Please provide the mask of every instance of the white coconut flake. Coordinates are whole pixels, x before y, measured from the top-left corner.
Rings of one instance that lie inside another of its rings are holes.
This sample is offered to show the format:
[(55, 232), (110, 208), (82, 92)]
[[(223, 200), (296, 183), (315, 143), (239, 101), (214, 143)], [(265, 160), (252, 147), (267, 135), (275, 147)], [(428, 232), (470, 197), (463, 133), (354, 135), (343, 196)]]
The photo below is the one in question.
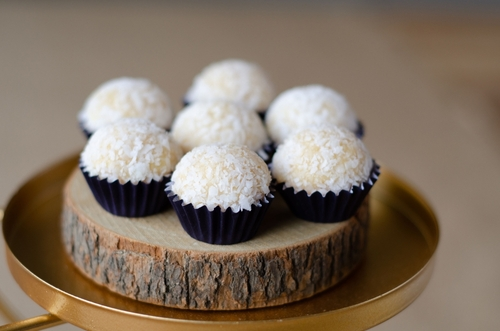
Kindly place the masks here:
[(231, 144), (223, 144), (221, 145), (204, 145), (195, 148), (181, 159), (172, 175), (171, 190), (183, 200), (185, 204), (192, 204), (196, 209), (205, 206), (211, 211), (218, 206), (223, 212), (229, 208), (234, 212), (245, 210), (251, 210), (252, 205), (259, 205), (261, 199), (265, 199), (266, 195), (270, 192), (269, 186), (271, 181), (271, 176), (266, 164), (256, 153), (243, 146)]
[(109, 183), (118, 180), (122, 184), (129, 181), (136, 185), (139, 181), (148, 183), (152, 180), (159, 181), (171, 174), (175, 166), (183, 155), (182, 150), (166, 131), (146, 119), (124, 119), (116, 123), (109, 125), (97, 130), (90, 138), (81, 156), (81, 165), (90, 176), (99, 176), (99, 179), (107, 179)]
[(355, 186), (359, 186), (368, 179), (373, 165), (373, 161), (363, 142), (347, 129), (339, 127), (322, 129), (307, 129), (299, 132), (287, 138), (283, 144), (279, 146), (273, 158), (272, 165), (272, 174), (278, 183), (285, 183), (285, 187), (293, 187), (296, 192), (304, 190), (310, 195), (318, 191), (324, 196), (330, 191), (336, 194), (343, 190), (349, 191)]
[(231, 102), (218, 100), (219, 101), (210, 101), (194, 102), (179, 113), (173, 123), (171, 132), (173, 137), (181, 146), (185, 153), (200, 145), (220, 143), (231, 143), (239, 145), (244, 145), (254, 151), (259, 152), (268, 141), (267, 133), (263, 124), (257, 113), (248, 110), (244, 105)]
[(355, 132), (358, 127), (358, 121), (356, 115), (346, 100), (342, 95), (330, 88), (320, 85), (308, 85), (306, 86), (296, 87), (283, 92), (272, 102), (266, 115), (265, 122), (270, 136), (276, 143), (280, 144), (290, 135), (301, 130), (309, 128), (339, 126), (345, 127), (351, 131)]
[(186, 93), (185, 98), (187, 102), (214, 100), (224, 100), (244, 103), (249, 109), (256, 111), (265, 111), (268, 107), (275, 95), (274, 88), (267, 75), (262, 68), (253, 63), (238, 59), (229, 59), (213, 63), (203, 69), (202, 72), (195, 77), (192, 85)]
[(87, 131), (92, 133), (103, 126), (114, 123), (119, 120), (125, 118), (146, 118), (162, 128), (169, 128), (174, 116), (170, 101), (166, 93), (147, 79), (123, 77), (108, 81), (97, 88), (87, 99), (83, 107), (78, 116), (80, 123)]

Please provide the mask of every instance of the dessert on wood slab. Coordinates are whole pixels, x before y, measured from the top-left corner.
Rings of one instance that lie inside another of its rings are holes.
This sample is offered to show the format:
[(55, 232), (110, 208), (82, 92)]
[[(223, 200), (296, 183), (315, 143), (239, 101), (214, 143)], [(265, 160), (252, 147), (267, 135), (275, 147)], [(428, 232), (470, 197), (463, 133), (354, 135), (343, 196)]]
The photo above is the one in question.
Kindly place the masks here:
[[(82, 126), (89, 139), (80, 159), (80, 169), (76, 169), (65, 184), (62, 221), (63, 246), (75, 267), (92, 280), (112, 291), (139, 301), (175, 308), (209, 310), (235, 310), (281, 305), (310, 297), (333, 286), (346, 277), (361, 263), (366, 249), (369, 224), (369, 192), (381, 172), (361, 140), (362, 126), (342, 96), (327, 87), (314, 85), (292, 89), (272, 103), (273, 89), (268, 77), (257, 65), (241, 60), (224, 60), (208, 66), (195, 79), (185, 98), (189, 103), (172, 121), (172, 134), (151, 121), (150, 110), (140, 110), (155, 102), (155, 95), (143, 96), (128, 84), (109, 84), (115, 89), (99, 102), (93, 102), (90, 95), (82, 112), (90, 114), (94, 122), (100, 123), (111, 114), (120, 114), (116, 120), (91, 131), (88, 123)], [(80, 114), (80, 123), (88, 118)], [(169, 117), (176, 113), (168, 108)]]

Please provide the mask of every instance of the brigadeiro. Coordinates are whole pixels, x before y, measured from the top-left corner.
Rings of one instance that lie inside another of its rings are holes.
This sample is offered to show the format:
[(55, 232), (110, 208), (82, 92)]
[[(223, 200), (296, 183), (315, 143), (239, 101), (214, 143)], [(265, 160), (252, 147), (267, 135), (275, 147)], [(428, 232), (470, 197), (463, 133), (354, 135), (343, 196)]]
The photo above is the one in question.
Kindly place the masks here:
[(189, 104), (196, 101), (223, 100), (242, 103), (250, 110), (258, 112), (262, 116), (275, 96), (274, 88), (266, 72), (258, 65), (254, 63), (239, 59), (228, 59), (213, 63), (204, 68), (194, 79), (192, 84), (185, 95), (184, 100), (185, 104)]
[(358, 120), (356, 115), (344, 96), (332, 89), (322, 85), (309, 85), (292, 88), (281, 93), (272, 103), (269, 108), (265, 118), (265, 123), (271, 138), (277, 146), (282, 143), (290, 135), (301, 130), (311, 128), (322, 126), (339, 126), (344, 127), (353, 132), (359, 137), (363, 137), (363, 127)]
[(292, 212), (299, 218), (318, 223), (330, 223), (343, 221), (352, 217), (363, 201), (380, 174), (379, 167), (373, 160), (362, 141), (350, 131), (339, 126), (319, 129), (307, 129), (299, 132), (287, 138), (283, 144), (279, 146), (273, 158), (271, 166), (272, 174), (277, 183), (276, 189), (284, 198)]
[(171, 132), (173, 137), (180, 145), (185, 153), (198, 146), (207, 144), (228, 143), (247, 146), (251, 150), (256, 152), (266, 160), (270, 158), (265, 151), (270, 142), (265, 128), (261, 120), (255, 112), (251, 111), (243, 104), (220, 100), (212, 101), (199, 101), (191, 104), (179, 112), (173, 123)]
[(176, 212), (183, 227), (190, 236), (198, 240), (212, 244), (228, 245), (246, 241), (254, 237), (269, 206), (274, 196), (270, 193), (271, 175), (265, 162), (254, 152), (244, 146), (229, 144), (219, 144), (215, 145), (203, 145), (195, 148), (185, 155), (178, 164), (172, 176), (172, 181), (167, 185), (166, 192)]
[(90, 137), (80, 159), (80, 166), (86, 180), (98, 203), (106, 210), (114, 215), (130, 217), (139, 217), (151, 215), (160, 212), (168, 207), (169, 203), (163, 191), (175, 166), (183, 154), (181, 149), (165, 130), (144, 119), (125, 119), (99, 129)]
[(158, 126), (165, 129), (169, 129), (175, 114), (171, 106), (169, 98), (166, 93), (157, 86), (147, 79), (139, 78), (121, 77), (106, 82), (99, 86), (87, 99), (82, 109), (78, 115), (80, 126), (86, 135), (90, 136), (98, 129), (106, 125), (114, 123), (121, 119), (128, 118), (143, 118), (149, 120)]

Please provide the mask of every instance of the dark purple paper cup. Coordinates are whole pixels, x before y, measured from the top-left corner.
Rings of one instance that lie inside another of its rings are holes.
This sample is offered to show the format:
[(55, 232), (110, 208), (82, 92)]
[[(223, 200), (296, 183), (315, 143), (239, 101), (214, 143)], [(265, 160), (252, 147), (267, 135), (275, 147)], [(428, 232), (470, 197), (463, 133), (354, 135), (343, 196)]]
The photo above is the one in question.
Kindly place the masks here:
[(332, 223), (344, 221), (353, 216), (361, 204), (380, 175), (380, 167), (374, 162), (369, 179), (360, 186), (354, 186), (351, 191), (341, 191), (337, 196), (334, 192), (329, 192), (323, 197), (320, 192), (315, 192), (309, 196), (305, 190), (295, 192), (294, 187), (284, 188), (284, 183), (278, 183), (276, 187), (277, 191), (281, 194), (293, 214), (298, 218), (312, 222), (321, 223)]
[(136, 186), (130, 182), (121, 185), (118, 180), (110, 183), (105, 179), (99, 179), (98, 176), (91, 176), (80, 167), (89, 187), (98, 203), (108, 212), (117, 216), (128, 217), (143, 217), (159, 213), (167, 209), (170, 204), (163, 190), (166, 184), (170, 181), (170, 177), (164, 177), (162, 181), (155, 181), (153, 180), (149, 183), (139, 182)]
[(358, 125), (356, 131), (353, 133), (355, 134), (357, 138), (362, 139), (364, 136), (365, 132), (363, 124), (359, 121), (357, 123)]
[(81, 130), (87, 139), (91, 139), (90, 138), (93, 133), (93, 132), (88, 131), (84, 126), (82, 122), (79, 122), (79, 126)]
[(247, 241), (254, 237), (257, 232), (267, 210), (274, 197), (272, 194), (268, 194), (265, 199), (260, 200), (260, 205), (252, 205), (251, 211), (243, 210), (235, 213), (229, 207), (226, 211), (222, 211), (220, 207), (216, 207), (212, 212), (205, 206), (196, 209), (192, 204), (186, 204), (174, 193), (168, 187), (166, 192), (171, 204), (176, 212), (183, 228), (194, 239), (210, 244), (225, 245), (229, 245)]
[(260, 119), (261, 119), (264, 124), (265, 122), (265, 118), (267, 111), (267, 109), (261, 111), (257, 111), (257, 115), (258, 114)]
[(276, 148), (274, 142), (270, 142), (263, 145), (262, 146), (260, 150), (256, 152), (264, 161), (268, 166), (272, 161), (273, 156), (276, 151)]

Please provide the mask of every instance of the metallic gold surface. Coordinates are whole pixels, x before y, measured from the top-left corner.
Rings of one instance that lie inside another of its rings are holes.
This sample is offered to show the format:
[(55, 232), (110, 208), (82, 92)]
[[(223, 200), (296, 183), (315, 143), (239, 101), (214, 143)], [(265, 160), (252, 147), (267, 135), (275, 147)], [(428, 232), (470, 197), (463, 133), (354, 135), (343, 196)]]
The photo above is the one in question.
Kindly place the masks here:
[[(7, 321), (12, 322), (16, 321), (20, 319), (18, 315), (14, 310), (8, 303), (8, 301), (4, 296), (1, 290), (0, 292), (0, 315), (4, 317)], [(0, 225), (2, 222), (4, 214), (4, 210), (0, 208)], [(0, 330), (2, 330), (1, 328), (0, 326)]]
[(25, 184), (11, 200), (5, 211), (3, 231), (8, 248), (7, 260), (13, 276), (26, 293), (36, 302), (53, 314), (68, 322), (88, 330), (144, 329), (153, 330), (219, 330), (224, 326), (232, 330), (363, 330), (380, 323), (404, 309), (422, 292), (430, 278), (439, 236), (437, 220), (427, 203), (410, 187), (384, 167), (381, 177), (371, 192), (372, 219), (367, 256), (358, 270), (340, 284), (307, 300), (277, 307), (244, 311), (214, 312), (182, 310), (149, 305), (122, 297), (96, 285), (77, 272), (63, 253), (60, 237), (59, 223), (61, 208), (61, 190), (65, 179), (77, 164), (77, 158), (73, 157), (48, 169)]
[(0, 327), (0, 331), (29, 331), (27, 330), (33, 331), (46, 329), (55, 326), (65, 323), (57, 317), (51, 314), (47, 314), (39, 316), (16, 322), (6, 325)]

